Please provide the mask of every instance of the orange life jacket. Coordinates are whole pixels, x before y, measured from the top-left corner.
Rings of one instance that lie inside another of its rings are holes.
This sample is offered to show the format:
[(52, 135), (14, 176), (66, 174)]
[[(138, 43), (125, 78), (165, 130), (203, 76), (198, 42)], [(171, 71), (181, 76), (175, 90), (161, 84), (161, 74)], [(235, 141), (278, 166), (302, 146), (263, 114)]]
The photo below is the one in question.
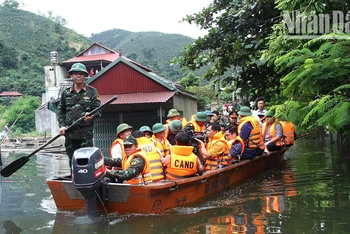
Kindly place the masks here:
[(231, 148), (234, 144), (239, 143), (241, 144), (242, 149), (240, 153), (242, 155), (245, 148), (244, 142), (243, 139), (242, 140), (240, 136), (236, 136), (235, 139), (228, 141), (229, 148), (231, 149)]
[(155, 147), (156, 147), (160, 150), (163, 157), (167, 157), (165, 156), (170, 155), (170, 145), (167, 139), (164, 138), (163, 141), (163, 143), (153, 135), (152, 138), (153, 138), (155, 143)]
[(138, 147), (144, 151), (150, 164), (152, 177), (152, 181), (164, 180), (163, 166), (162, 168), (161, 158), (161, 154), (160, 153), (154, 145), (154, 144), (149, 138), (143, 137), (139, 137), (141, 138), (137, 138), (138, 146)]
[[(269, 128), (269, 133), (270, 139), (274, 139), (272, 138), (276, 137), (276, 124), (279, 122), (274, 122), (273, 124), (272, 122), (270, 129)], [(262, 126), (262, 130), (261, 134), (263, 139), (265, 139), (267, 129), (268, 125), (267, 121), (266, 123), (265, 121)], [(281, 146), (282, 144), (282, 138), (281, 138), (275, 142), (276, 147), (277, 146)]]
[(263, 139), (260, 132), (260, 125), (258, 121), (255, 117), (251, 116), (246, 116), (241, 119), (239, 124), (238, 127), (238, 134), (240, 134), (242, 127), (244, 124), (249, 122), (252, 126), (253, 128), (247, 140), (245, 140), (243, 139), (245, 147), (245, 148), (249, 148), (253, 149), (258, 147), (262, 150), (266, 149), (265, 148)]
[(123, 159), (125, 158), (125, 154), (123, 144), (123, 140), (119, 138), (115, 139), (110, 148), (110, 157), (113, 158), (112, 155), (112, 149), (115, 145), (120, 144), (121, 146), (122, 155), (122, 159)]
[(222, 131), (220, 131), (214, 135), (213, 139), (208, 142), (206, 146), (207, 151), (208, 150), (213, 147), (213, 146), (219, 142), (222, 142), (224, 146), (223, 152), (221, 155), (213, 156), (210, 157), (205, 160), (205, 170), (213, 170), (221, 166), (229, 164), (228, 161), (224, 161), (224, 157), (226, 157), (228, 160), (229, 146), (227, 142), (224, 138)]
[(139, 175), (132, 179), (126, 181), (126, 183), (131, 184), (139, 184), (148, 183), (152, 182), (152, 178), (150, 164), (145, 153), (140, 149), (137, 150), (137, 151), (129, 156), (124, 158), (122, 162), (122, 170), (125, 170), (129, 168), (131, 163), (133, 159), (136, 155), (142, 157), (145, 162), (145, 165), (142, 172)]
[(292, 123), (288, 121), (279, 121), (280, 125), (281, 124), (283, 131), (283, 135), (286, 137), (283, 140), (284, 144), (287, 145), (294, 145), (295, 141), (294, 137), (294, 133), (295, 131), (293, 123)]
[(184, 178), (195, 175), (197, 171), (197, 157), (193, 152), (194, 147), (192, 146), (172, 146), (171, 148), (170, 165), (166, 170), (166, 179), (171, 180), (176, 180)]

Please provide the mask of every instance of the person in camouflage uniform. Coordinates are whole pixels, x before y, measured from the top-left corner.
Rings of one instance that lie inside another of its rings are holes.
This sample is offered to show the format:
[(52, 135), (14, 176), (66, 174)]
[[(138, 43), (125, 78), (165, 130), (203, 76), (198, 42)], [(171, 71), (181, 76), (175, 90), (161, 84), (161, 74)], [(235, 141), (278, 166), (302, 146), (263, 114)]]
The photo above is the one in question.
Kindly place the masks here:
[(98, 92), (94, 87), (85, 84), (85, 79), (88, 74), (85, 65), (78, 63), (74, 63), (69, 71), (70, 76), (73, 80), (73, 84), (71, 87), (64, 90), (61, 96), (60, 103), (58, 110), (58, 120), (60, 128), (59, 130), (60, 134), (65, 136), (65, 142), (66, 152), (69, 158), (69, 165), (71, 169), (71, 161), (74, 151), (79, 148), (86, 147), (93, 147), (93, 130), (94, 118), (100, 116), (100, 113), (85, 117), (83, 122), (66, 132), (67, 127), (71, 125), (72, 123), (93, 110), (99, 107), (101, 104)]
[(127, 136), (124, 140), (124, 149), (126, 157), (122, 160), (118, 158), (105, 158), (104, 162), (106, 166), (121, 167), (122, 170), (107, 170), (107, 177), (116, 181), (120, 183), (124, 182), (132, 184), (138, 183), (142, 183), (151, 182), (150, 164), (149, 163), (146, 154), (140, 149), (138, 149), (138, 143), (135, 137), (131, 136)]

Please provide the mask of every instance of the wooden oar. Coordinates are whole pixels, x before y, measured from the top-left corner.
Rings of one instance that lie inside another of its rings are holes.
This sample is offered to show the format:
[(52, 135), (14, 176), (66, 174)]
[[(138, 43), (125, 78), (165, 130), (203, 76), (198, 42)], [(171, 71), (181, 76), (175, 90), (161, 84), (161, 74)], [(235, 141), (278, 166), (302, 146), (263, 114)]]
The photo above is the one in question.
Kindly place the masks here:
[[(3, 177), (7, 177), (11, 175), (23, 166), (29, 161), (29, 158), (38, 152), (57, 139), (62, 135), (58, 134), (50, 140), (48, 141), (43, 145), (38, 148), (33, 152), (27, 156), (22, 157), (14, 161), (1, 170), (1, 174)], [(66, 131), (68, 131), (77, 125), (82, 121), (84, 120), (84, 117), (89, 116), (97, 112), (105, 107), (117, 99), (117, 96), (115, 96), (109, 100), (105, 103), (89, 113), (75, 121), (68, 127), (67, 127)]]

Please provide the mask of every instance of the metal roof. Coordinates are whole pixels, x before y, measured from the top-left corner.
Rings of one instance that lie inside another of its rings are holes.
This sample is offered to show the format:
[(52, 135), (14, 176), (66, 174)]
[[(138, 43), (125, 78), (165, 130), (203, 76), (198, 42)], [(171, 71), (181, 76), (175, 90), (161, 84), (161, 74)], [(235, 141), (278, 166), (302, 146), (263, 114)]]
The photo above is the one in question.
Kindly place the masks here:
[(22, 94), (16, 91), (5, 91), (1, 93), (0, 92), (0, 96), (22, 96)]
[(82, 63), (89, 61), (99, 61), (103, 60), (106, 61), (111, 62), (118, 58), (120, 56), (117, 54), (113, 53), (109, 53), (107, 54), (103, 54), (87, 55), (83, 56), (85, 55), (78, 56), (67, 60), (61, 63), (67, 63), (84, 62)]
[[(175, 95), (176, 92), (167, 91), (165, 92), (145, 93), (135, 93), (121, 94), (117, 94), (118, 98), (113, 102), (110, 104), (127, 104), (148, 103), (164, 103), (168, 101), (171, 97)], [(116, 95), (100, 95), (100, 99), (102, 104), (103, 104)]]

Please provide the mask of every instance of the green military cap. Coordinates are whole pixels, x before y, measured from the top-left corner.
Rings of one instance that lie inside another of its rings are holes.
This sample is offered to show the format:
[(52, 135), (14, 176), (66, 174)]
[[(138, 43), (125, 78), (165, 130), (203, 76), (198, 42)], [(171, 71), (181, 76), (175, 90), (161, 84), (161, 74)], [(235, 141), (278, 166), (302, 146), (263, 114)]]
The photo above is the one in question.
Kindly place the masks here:
[(132, 126), (129, 125), (125, 123), (121, 123), (123, 124), (118, 125), (117, 130), (116, 136), (117, 134), (117, 136), (122, 132), (126, 130), (131, 129), (131, 130), (133, 129)]
[(182, 122), (179, 120), (174, 120), (170, 122), (169, 127), (172, 132), (178, 132), (182, 130), (183, 129)]
[(130, 145), (135, 144), (133, 145), (138, 145), (137, 140), (136, 138), (130, 135), (128, 136), (124, 139), (123, 145)]
[(251, 116), (252, 114), (251, 109), (247, 106), (242, 106), (239, 111), (238, 114), (240, 115), (247, 116)]
[(154, 134), (162, 132), (166, 130), (166, 129), (163, 124), (159, 123), (157, 123), (153, 125), (152, 130)]
[(170, 109), (167, 116), (168, 117), (180, 116), (180, 113), (175, 109)]
[(268, 111), (265, 115), (265, 117), (274, 117), (275, 113), (276, 112), (270, 111)]
[(145, 132), (151, 132), (152, 134), (152, 131), (150, 127), (148, 126), (142, 126), (142, 128), (141, 126), (139, 130)]
[(83, 72), (87, 75), (89, 75), (89, 74), (86, 69), (86, 66), (84, 64), (80, 63), (74, 63), (69, 71), (69, 74), (73, 72)]
[(198, 112), (196, 115), (195, 120), (199, 122), (206, 122), (208, 118), (206, 113), (204, 112)]

